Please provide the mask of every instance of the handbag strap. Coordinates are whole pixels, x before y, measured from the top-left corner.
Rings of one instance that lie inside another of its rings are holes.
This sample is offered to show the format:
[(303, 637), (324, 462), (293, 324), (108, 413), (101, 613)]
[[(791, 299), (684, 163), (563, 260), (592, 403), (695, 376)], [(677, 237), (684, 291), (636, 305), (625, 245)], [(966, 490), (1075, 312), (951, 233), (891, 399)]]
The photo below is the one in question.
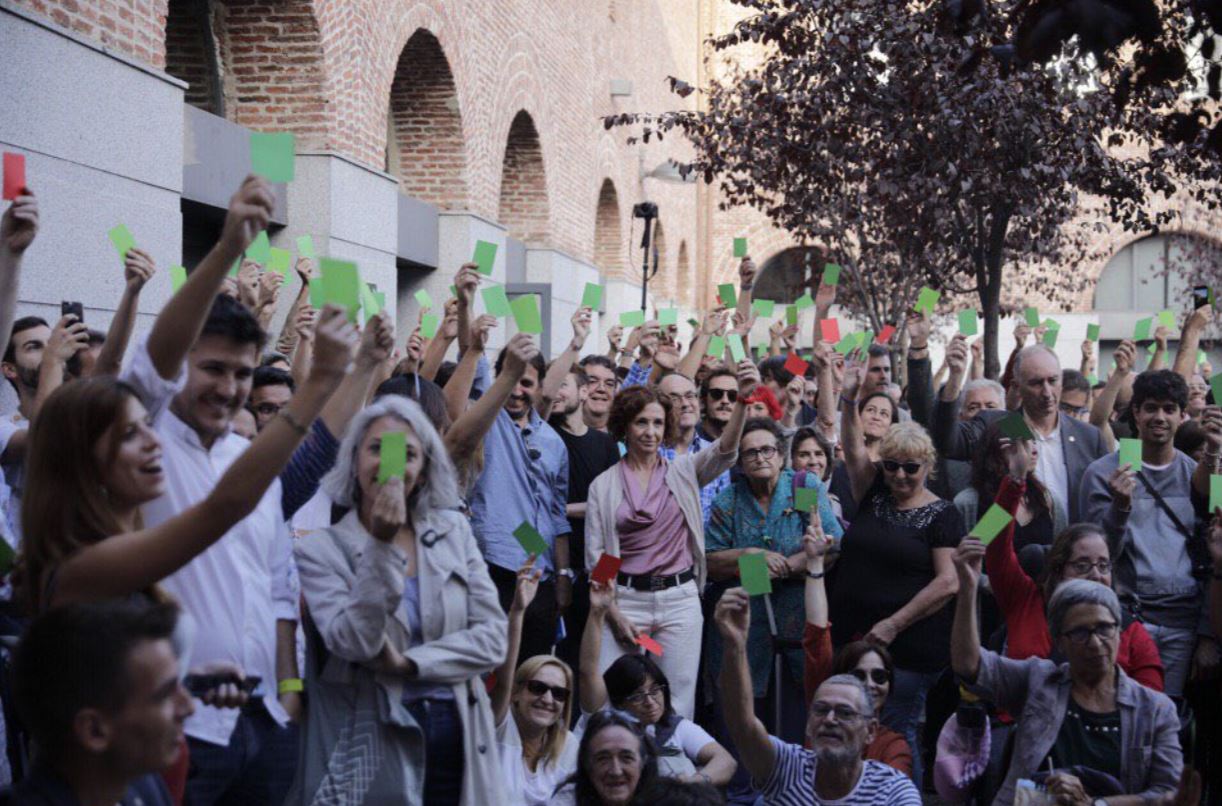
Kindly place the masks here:
[(1186, 527), (1175, 512), (1170, 507), (1140, 470), (1135, 474), (1147, 490), (1155, 500), (1158, 505), (1170, 518), (1175, 525), (1177, 529), (1186, 539), (1190, 540), (1194, 537), (1193, 532)]

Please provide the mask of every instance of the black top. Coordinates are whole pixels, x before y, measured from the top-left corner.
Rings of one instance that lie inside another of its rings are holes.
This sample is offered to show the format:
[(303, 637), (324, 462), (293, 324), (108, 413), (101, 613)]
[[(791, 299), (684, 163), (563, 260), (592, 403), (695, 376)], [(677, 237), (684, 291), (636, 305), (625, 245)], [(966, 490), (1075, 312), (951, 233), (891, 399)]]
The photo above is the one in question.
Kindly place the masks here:
[(1016, 552), (1029, 545), (1051, 546), (1054, 538), (1054, 525), (1050, 511), (1046, 507), (1026, 525), (1020, 525), (1016, 524), (1014, 534), (1014, 548)]
[[(896, 613), (935, 578), (932, 549), (957, 547), (965, 531), (960, 513), (950, 502), (940, 499), (919, 508), (898, 511), (880, 470), (844, 536), (830, 606), (834, 643), (839, 646), (864, 636), (877, 622)], [(899, 634), (889, 648), (897, 667), (918, 672), (935, 672), (947, 666), (953, 610), (950, 601), (942, 609)]]
[[(15, 786), (0, 792), (0, 806), (79, 806), (80, 802), (69, 785), (54, 773), (36, 764), (29, 776)], [(117, 806), (172, 806), (173, 802), (161, 776), (149, 773), (131, 782)]]
[(1122, 747), (1121, 738), (1121, 716), (1119, 710), (1108, 713), (1096, 713), (1083, 709), (1070, 697), (1066, 714), (1051, 752), (1054, 767), (1058, 769), (1083, 766), (1106, 773), (1117, 779), (1122, 779), (1121, 764)]
[[(582, 503), (587, 501), (589, 487), (596, 477), (619, 461), (620, 456), (617, 444), (609, 434), (592, 428), (587, 429), (585, 434), (578, 436), (566, 431), (558, 421), (554, 427), (565, 443), (569, 455), (568, 503)], [(574, 569), (582, 569), (584, 565), (584, 546), (585, 518), (569, 518), (571, 527), (570, 546), (570, 561)]]

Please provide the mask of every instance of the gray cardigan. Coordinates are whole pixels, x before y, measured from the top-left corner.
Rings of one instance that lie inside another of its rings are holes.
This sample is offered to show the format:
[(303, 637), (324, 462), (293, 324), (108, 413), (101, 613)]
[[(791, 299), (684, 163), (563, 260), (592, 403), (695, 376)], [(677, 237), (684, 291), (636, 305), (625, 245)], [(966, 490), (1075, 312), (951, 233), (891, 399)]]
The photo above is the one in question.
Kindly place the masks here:
[(306, 689), (308, 705), (296, 777), (287, 804), (421, 803), (424, 774), (424, 748), (420, 728), (402, 703), (403, 679), (375, 672), (370, 665), (387, 643), (416, 663), (421, 681), (451, 685), (462, 723), (464, 751), (463, 804), (485, 804), (488, 794), (504, 787), (490, 702), (480, 675), (492, 671), (505, 658), (508, 624), (466, 518), (454, 511), (413, 512), (420, 600), (431, 604), (421, 608), (423, 643), (409, 650), (410, 632), (400, 606), (405, 585), (406, 553), (396, 546), (376, 540), (363, 528), (354, 509), (339, 524), (299, 539), (295, 551), (308, 616)]
[[(1068, 664), (1058, 665), (1049, 660), (1037, 658), (1013, 660), (982, 648), (977, 680), (971, 689), (1017, 716), (1011, 764), (995, 803), (1007, 806), (1013, 802), (1017, 780), (1031, 777), (1052, 749), (1067, 711), (1071, 686)], [(1121, 718), (1121, 781), (1126, 794), (1144, 795), (1149, 801), (1176, 790), (1182, 770), (1183, 760), (1178, 734), (1180, 726), (1175, 707), (1169, 697), (1131, 680), (1118, 665), (1116, 698)]]

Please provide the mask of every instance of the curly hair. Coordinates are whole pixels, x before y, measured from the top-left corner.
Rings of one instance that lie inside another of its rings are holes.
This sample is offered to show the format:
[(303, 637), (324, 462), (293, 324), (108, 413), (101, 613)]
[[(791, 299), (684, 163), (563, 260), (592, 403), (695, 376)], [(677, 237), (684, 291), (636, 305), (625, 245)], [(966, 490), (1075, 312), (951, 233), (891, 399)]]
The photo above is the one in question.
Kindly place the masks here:
[(663, 440), (666, 444), (673, 444), (677, 436), (677, 422), (672, 412), (672, 407), (669, 397), (661, 394), (651, 387), (633, 386), (622, 391), (614, 398), (607, 422), (608, 431), (616, 441), (626, 443), (630, 424), (648, 404), (655, 403), (662, 407), (666, 425)]

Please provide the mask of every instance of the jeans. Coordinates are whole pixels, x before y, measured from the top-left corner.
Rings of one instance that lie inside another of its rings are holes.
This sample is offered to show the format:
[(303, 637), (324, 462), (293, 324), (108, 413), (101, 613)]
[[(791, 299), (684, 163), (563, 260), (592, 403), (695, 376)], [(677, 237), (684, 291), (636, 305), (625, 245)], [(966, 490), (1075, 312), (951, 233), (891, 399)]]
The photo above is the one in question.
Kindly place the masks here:
[[(532, 656), (551, 654), (557, 635), (556, 585), (554, 577), (540, 582), (534, 599), (524, 614), (522, 638), (518, 658), (518, 665)], [(490, 577), (497, 588), (501, 607), (507, 613), (512, 602), (517, 582), (517, 572), (489, 564), (488, 569)]]
[(1144, 626), (1157, 646), (1164, 669), (1165, 683), (1164, 693), (1171, 697), (1178, 699), (1182, 697), (1190, 671), (1197, 638), (1195, 630), (1188, 628), (1167, 627), (1146, 622)]
[(923, 716), (928, 692), (941, 676), (941, 672), (919, 672), (902, 669), (897, 667), (894, 672), (890, 693), (884, 706), (881, 716), (882, 723), (905, 737), (911, 749), (913, 762), (913, 780), (919, 792), (922, 784), (922, 773), (919, 724)]
[(291, 722), (282, 727), (272, 718), (260, 700), (247, 706), (240, 715), (227, 747), (189, 737), (190, 764), (184, 802), (188, 806), (208, 806), (230, 804), (241, 806), (257, 803), (272, 805), (282, 803), (294, 778), (298, 760), (299, 727)]
[(453, 700), (437, 700), (425, 699), (409, 703), (407, 708), (423, 732), (425, 744), (425, 773), (422, 803), (432, 806), (457, 806), (461, 800), (464, 771), (464, 754), (462, 725), (457, 706)]

